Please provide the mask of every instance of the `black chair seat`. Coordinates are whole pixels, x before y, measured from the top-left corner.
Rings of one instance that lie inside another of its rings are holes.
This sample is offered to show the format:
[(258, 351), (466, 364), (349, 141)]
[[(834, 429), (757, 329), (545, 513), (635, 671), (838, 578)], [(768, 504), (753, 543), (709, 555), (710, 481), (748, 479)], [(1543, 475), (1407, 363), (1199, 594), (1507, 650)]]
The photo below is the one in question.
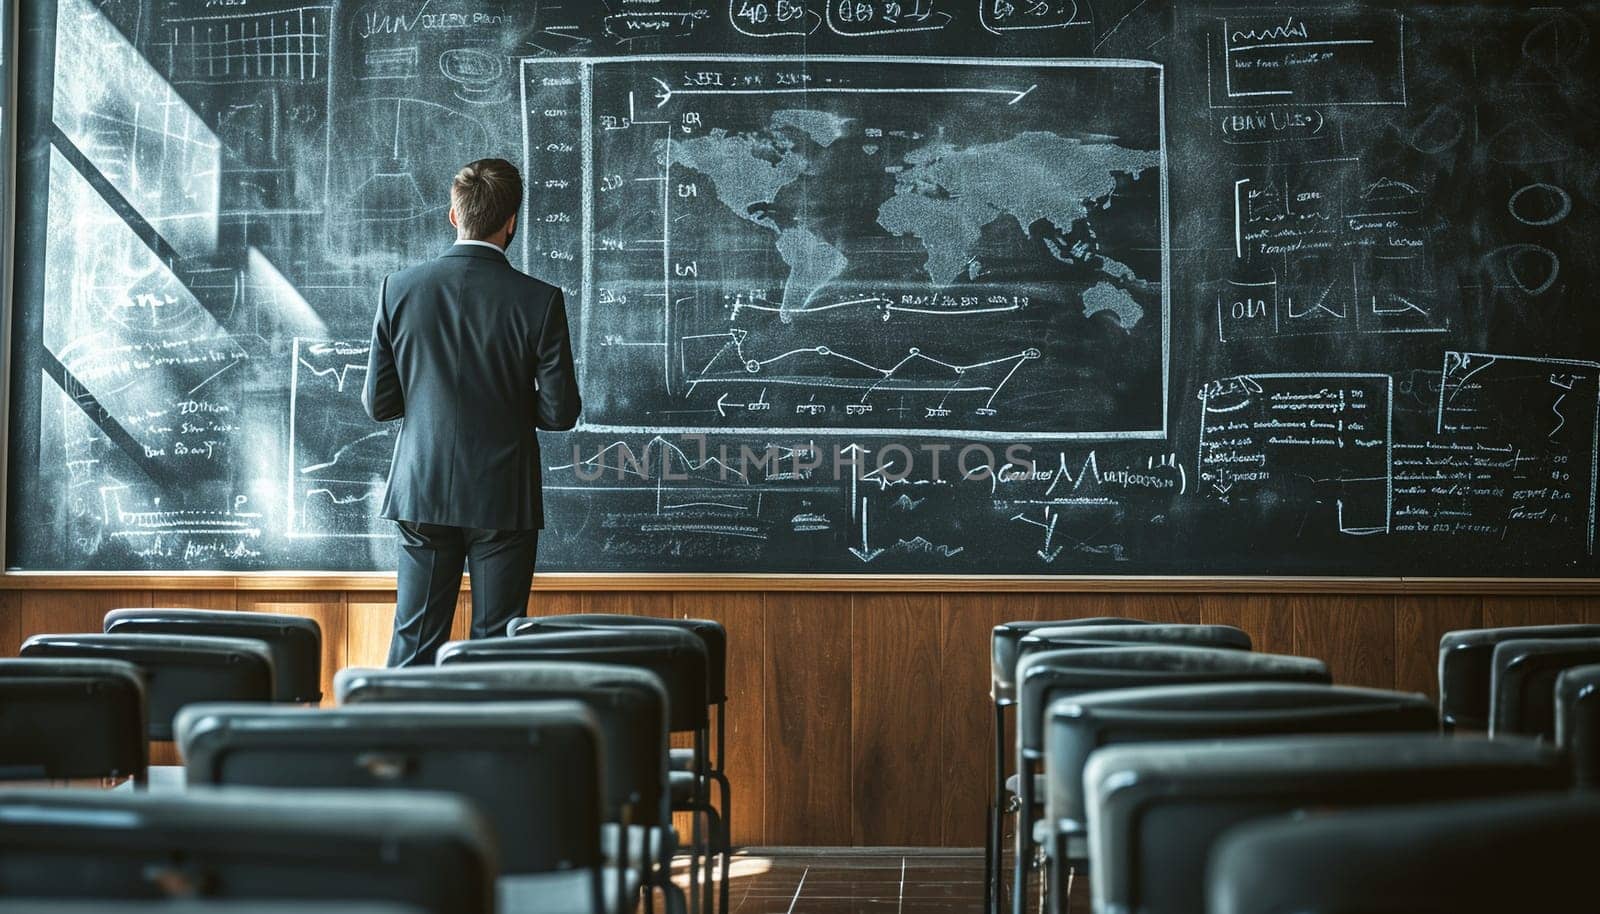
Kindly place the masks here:
[(994, 627), (991, 633), (991, 697), (997, 705), (1005, 706), (1015, 702), (1015, 675), (1020, 643), (1024, 637), (1034, 631), (1051, 628), (1145, 625), (1150, 624), (1139, 620), (1107, 616), (1065, 620), (1032, 620), (1008, 622)]
[(598, 868), (600, 811), (599, 730), (591, 712), (577, 702), (549, 701), (473, 705), (384, 703), (321, 709), (265, 705), (193, 705), (179, 714), (178, 732), (190, 784), (262, 787), (376, 788), (450, 792), (472, 800), (492, 826), (499, 841), (501, 873), (515, 874)]
[(702, 697), (697, 701), (676, 701), (677, 696), (704, 696), (708, 694), (707, 665), (704, 643), (690, 632), (663, 626), (642, 626), (628, 631), (592, 628), (567, 628), (512, 637), (447, 642), (438, 652), (437, 663), (441, 666), (463, 663), (499, 663), (533, 661), (555, 661), (611, 664), (649, 669), (662, 679), (672, 700), (669, 707), (670, 727), (675, 732), (704, 729), (709, 721), (707, 701)]
[(1500, 642), (1513, 639), (1600, 638), (1600, 624), (1577, 624), (1473, 629), (1448, 632), (1440, 639), (1439, 674), (1441, 719), (1447, 729), (1466, 729), (1486, 731), (1490, 728), (1491, 684), (1494, 649)]
[(1332, 681), (1324, 663), (1310, 658), (1181, 645), (1147, 645), (1139, 644), (1050, 651), (1030, 655), (1021, 662), (1018, 674), (1020, 710), (1017, 723), (1018, 745), (1024, 757), (1042, 758), (1045, 710), (1053, 699), (1099, 691), (1165, 685), (1237, 682), (1283, 682), (1326, 685)]
[(1569, 779), (1558, 753), (1531, 740), (1452, 739), (1429, 735), (1252, 738), (1210, 742), (1129, 744), (1101, 749), (1091, 756), (1084, 773), (1095, 911), (1139, 911), (1145, 914), (1191, 914), (1204, 909), (1204, 866), (1218, 838), (1229, 828), (1263, 817), (1354, 807), (1407, 804), (1566, 789)]
[(1341, 686), (1284, 682), (1238, 682), (1214, 684), (1192, 684), (1096, 692), (1057, 700), (1047, 709), (1045, 819), (1063, 834), (1082, 834), (1087, 826), (1083, 789), (1085, 767), (1092, 754), (1109, 746), (1134, 743), (1191, 741), (1254, 736), (1281, 736), (1346, 733), (1429, 732), (1438, 730), (1438, 713), (1426, 695)]
[(111, 610), (104, 618), (104, 632), (110, 634), (142, 633), (192, 636), (253, 638), (266, 644), (273, 658), (274, 701), (315, 704), (321, 700), (321, 680), (322, 636), (319, 624), (312, 618), (253, 612), (166, 608)]
[(176, 795), (90, 790), (0, 791), (0, 893), (10, 898), (153, 900), (187, 892), (212, 900), (298, 900), (302, 910), (320, 910), (320, 901), (400, 901), (432, 914), (492, 914), (494, 907), (495, 844), (481, 816), (459, 798), (426, 793), (218, 790), (195, 789)]
[(635, 823), (654, 825), (669, 822), (664, 800), (668, 727), (667, 696), (660, 678), (650, 671), (606, 664), (531, 661), (522, 663), (462, 663), (432, 668), (374, 669), (346, 668), (335, 676), (334, 691), (340, 705), (406, 702), (486, 702), (566, 700), (580, 701), (594, 713), (605, 740), (607, 789), (606, 814), (611, 821), (621, 821), (624, 806), (633, 807), (629, 815)]
[(1296, 821), (1273, 819), (1240, 828), (1220, 841), (1211, 863), (1208, 881), (1209, 914), (1248, 914), (1376, 912), (1387, 914), (1490, 914), (1525, 912), (1544, 914), (1588, 914), (1598, 907), (1593, 884), (1595, 835), (1600, 832), (1600, 798), (1580, 795), (1487, 800), (1386, 810), (1357, 811)]
[(0, 659), (0, 780), (61, 780), (77, 778), (144, 778), (147, 768), (145, 694), (142, 674), (137, 667), (124, 661), (43, 657)]
[(1490, 735), (1514, 734), (1538, 737), (1550, 741), (1555, 740), (1555, 681), (1563, 669), (1600, 662), (1600, 638), (1563, 638), (1559, 639), (1512, 639), (1500, 642), (1495, 648), (1492, 659), (1490, 719)]
[(1556, 745), (1569, 756), (1577, 786), (1587, 788), (1600, 787), (1600, 664), (1566, 669), (1558, 676), (1556, 686)]
[(124, 661), (138, 667), (145, 681), (147, 735), (151, 740), (172, 740), (174, 716), (187, 704), (204, 701), (267, 702), (274, 696), (272, 656), (268, 645), (257, 639), (145, 634), (40, 634), (26, 639), (20, 652), (23, 657), (75, 658)]
[(670, 618), (604, 613), (580, 613), (514, 619), (507, 625), (506, 636), (514, 637), (567, 628), (602, 628), (661, 627), (677, 628), (692, 633), (705, 644), (708, 663), (708, 698), (711, 705), (727, 701), (727, 633), (722, 623), (706, 619)]

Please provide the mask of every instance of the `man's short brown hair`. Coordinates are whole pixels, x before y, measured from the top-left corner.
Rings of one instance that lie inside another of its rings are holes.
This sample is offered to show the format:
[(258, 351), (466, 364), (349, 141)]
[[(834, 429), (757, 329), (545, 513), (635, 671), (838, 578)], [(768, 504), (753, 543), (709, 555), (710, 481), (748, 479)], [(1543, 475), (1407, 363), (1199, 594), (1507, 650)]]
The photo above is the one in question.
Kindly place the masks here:
[(505, 159), (487, 158), (469, 163), (458, 172), (452, 183), (451, 198), (459, 229), (470, 239), (485, 239), (501, 229), (520, 208), (523, 192), (522, 179), (516, 167)]

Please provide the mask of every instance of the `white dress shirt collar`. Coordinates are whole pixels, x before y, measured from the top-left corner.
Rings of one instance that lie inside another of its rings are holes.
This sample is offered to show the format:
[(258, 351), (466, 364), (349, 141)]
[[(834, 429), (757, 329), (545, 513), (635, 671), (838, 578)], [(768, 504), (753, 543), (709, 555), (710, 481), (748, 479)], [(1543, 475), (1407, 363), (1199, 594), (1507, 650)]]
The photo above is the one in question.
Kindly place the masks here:
[(475, 239), (459, 239), (454, 243), (457, 245), (473, 245), (485, 247), (504, 254), (505, 250), (499, 246), (487, 241)]

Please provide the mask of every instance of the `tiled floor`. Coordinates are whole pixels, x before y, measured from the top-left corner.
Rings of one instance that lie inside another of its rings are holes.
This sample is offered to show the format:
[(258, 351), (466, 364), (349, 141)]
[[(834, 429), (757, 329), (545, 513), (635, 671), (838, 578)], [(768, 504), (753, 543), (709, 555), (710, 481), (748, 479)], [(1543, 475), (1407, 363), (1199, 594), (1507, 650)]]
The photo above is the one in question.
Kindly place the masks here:
[[(940, 851), (896, 852), (861, 850), (789, 853), (775, 850), (736, 855), (731, 871), (730, 890), (731, 914), (982, 914), (983, 862), (981, 854)], [(1073, 911), (1088, 911), (1087, 898), (1081, 883), (1074, 886)]]

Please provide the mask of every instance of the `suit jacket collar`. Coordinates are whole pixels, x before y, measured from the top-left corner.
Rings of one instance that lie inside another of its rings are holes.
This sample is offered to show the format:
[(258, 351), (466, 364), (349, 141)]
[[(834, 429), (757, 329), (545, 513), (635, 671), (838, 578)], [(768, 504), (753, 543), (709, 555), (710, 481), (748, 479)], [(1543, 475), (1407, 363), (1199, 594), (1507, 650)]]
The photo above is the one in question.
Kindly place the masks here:
[(481, 259), (495, 260), (504, 263), (508, 261), (504, 253), (494, 248), (481, 245), (454, 244), (440, 256), (447, 257), (471, 257)]

